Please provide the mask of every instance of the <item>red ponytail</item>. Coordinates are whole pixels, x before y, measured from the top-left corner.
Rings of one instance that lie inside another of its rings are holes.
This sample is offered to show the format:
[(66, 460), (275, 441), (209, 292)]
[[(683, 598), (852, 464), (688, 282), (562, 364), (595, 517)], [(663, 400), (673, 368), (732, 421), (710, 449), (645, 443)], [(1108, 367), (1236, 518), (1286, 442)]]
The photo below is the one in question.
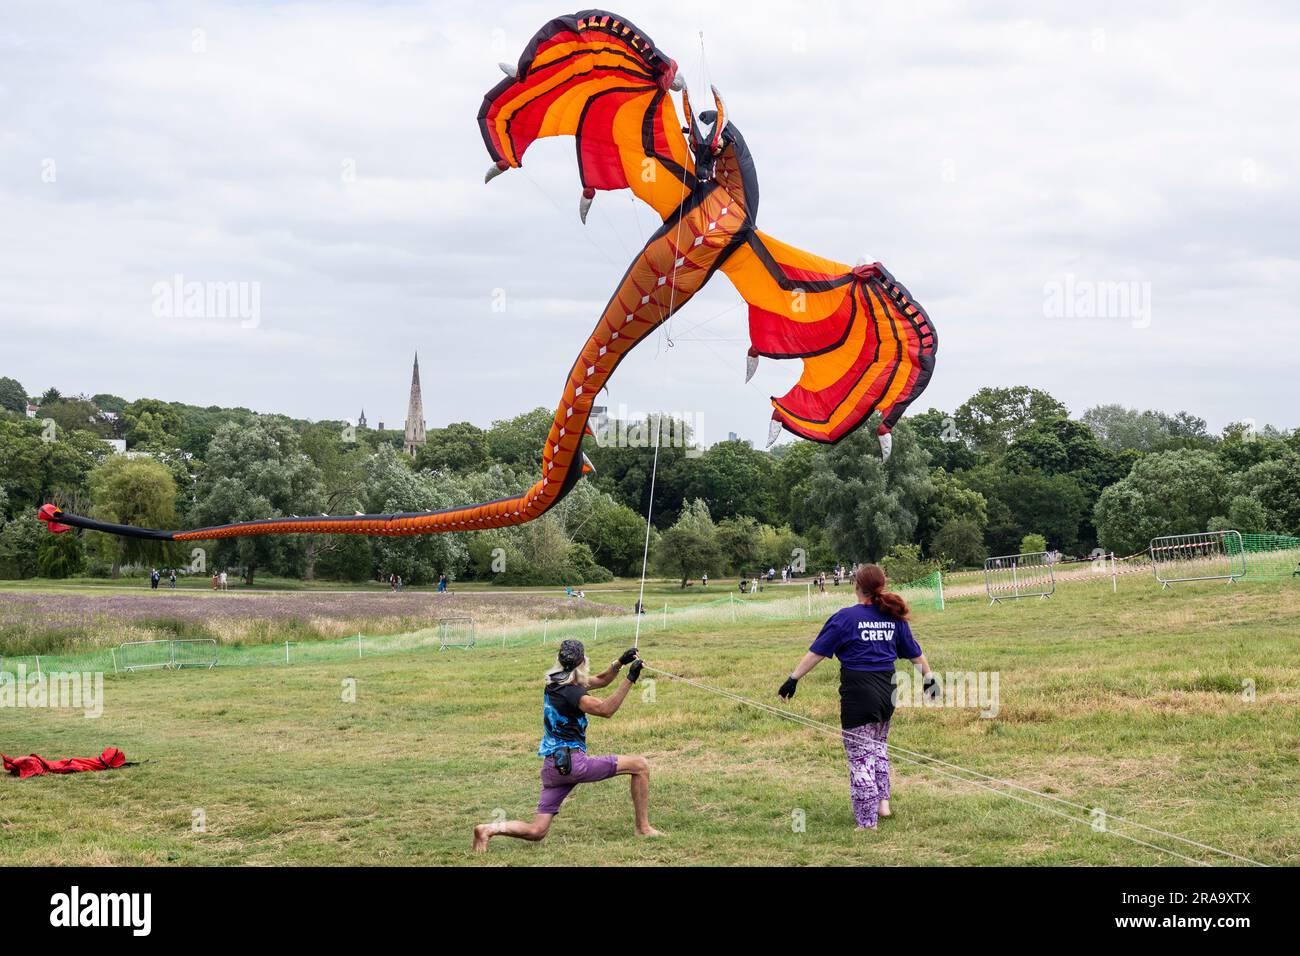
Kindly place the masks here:
[(869, 564), (859, 567), (855, 576), (855, 585), (860, 594), (869, 598), (878, 609), (893, 618), (900, 620), (907, 620), (910, 613), (907, 603), (900, 595), (886, 590), (886, 577), (879, 565)]

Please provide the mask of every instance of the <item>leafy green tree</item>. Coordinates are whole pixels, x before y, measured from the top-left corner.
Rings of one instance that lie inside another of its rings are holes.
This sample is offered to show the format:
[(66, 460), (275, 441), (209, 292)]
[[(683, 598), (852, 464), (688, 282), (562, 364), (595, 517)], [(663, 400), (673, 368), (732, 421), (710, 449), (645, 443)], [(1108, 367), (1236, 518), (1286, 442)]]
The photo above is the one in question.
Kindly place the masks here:
[(462, 472), (474, 471), (485, 467), (491, 453), (488, 433), (470, 423), (461, 422), (428, 432), (426, 445), (417, 451), (416, 467), (423, 470)]
[(908, 420), (917, 437), (918, 441), (929, 454), (932, 466), (952, 472), (974, 467), (977, 462), (975, 451), (961, 438), (955, 417), (937, 409), (932, 408), (923, 413), (909, 415)]
[(1263, 521), (1254, 527), (1238, 527), (1240, 531), (1257, 530), (1261, 532), (1300, 535), (1300, 455), (1288, 449), (1277, 457), (1256, 464), (1234, 480), (1233, 485), (1240, 495), (1245, 495), (1259, 504), (1258, 508), (1251, 511), (1249, 521)]
[(805, 536), (797, 533), (787, 526), (761, 525), (760, 529), (759, 562), (760, 569), (774, 569), (778, 572), (787, 566), (793, 566), (797, 574), (806, 574), (810, 567), (821, 567), (833, 563), (833, 557), (814, 554), (813, 543)]
[(1218, 459), (1208, 451), (1187, 449), (1152, 454), (1137, 462), (1128, 476), (1102, 491), (1094, 510), (1094, 521), (1102, 548), (1124, 554), (1141, 551), (1157, 536), (1200, 532), (1206, 528), (1211, 518), (1226, 512), (1228, 482)]
[(109, 412), (117, 414), (121, 414), (129, 403), (125, 399), (110, 393), (100, 393), (91, 397), (91, 401), (104, 412)]
[[(243, 426), (229, 423), (219, 428), (208, 449), (202, 488), (194, 508), (194, 519), (205, 526), (287, 515), (315, 515), (323, 512), (324, 494), (317, 466), (302, 452), (296, 432), (283, 422), (266, 415)], [(219, 540), (210, 546), (208, 561), (212, 568), (243, 567), (245, 582), (252, 585), (259, 567), (293, 575), (306, 571), (307, 542), (299, 535), (278, 535)]]
[[(810, 475), (819, 448), (819, 444), (802, 438), (791, 442), (777, 444), (770, 453), (776, 465), (775, 484), (776, 511), (782, 521), (791, 522), (797, 512), (801, 512), (792, 497), (798, 485)], [(788, 555), (778, 565), (783, 566), (790, 560)], [(797, 530), (808, 530), (796, 525)]]
[(1080, 546), (1080, 529), (1088, 516), (1089, 498), (1080, 483), (1071, 474), (1047, 475), (1034, 470), (1015, 472), (997, 464), (984, 466), (967, 473), (964, 477), (968, 485), (983, 494), (987, 502), (989, 519), (985, 534), (990, 552), (1001, 555), (1018, 552), (1020, 542), (1025, 534), (1040, 533), (1047, 537), (1049, 544), (1070, 553)]
[[(90, 474), (87, 481), (96, 516), (103, 521), (162, 529), (175, 528), (177, 517), (175, 507), (177, 489), (172, 473), (164, 464), (151, 458), (115, 455), (108, 458)], [(165, 542), (115, 536), (103, 535), (101, 545), (111, 556), (114, 577), (118, 576), (121, 566), (139, 562), (165, 562), (170, 553)]]
[(25, 414), (26, 406), (28, 402), (27, 393), (18, 381), (9, 377), (0, 377), (0, 409), (5, 409), (20, 414)]
[(122, 412), (123, 433), (128, 445), (133, 448), (162, 449), (174, 448), (179, 445), (183, 427), (183, 420), (179, 411), (173, 406), (156, 399), (145, 398), (128, 404)]
[(71, 577), (79, 573), (85, 565), (85, 551), (81, 540), (74, 532), (60, 534), (46, 534), (38, 546), (36, 560), (37, 575), (44, 578), (61, 579)]
[(1257, 498), (1249, 495), (1237, 495), (1230, 501), (1228, 514), (1211, 518), (1207, 526), (1208, 531), (1235, 530), (1245, 533), (1282, 533), (1280, 528), (1273, 523), (1273, 517)]
[(6, 492), (11, 510), (36, 508), (59, 493), (82, 487), (87, 474), (110, 453), (110, 448), (88, 431), (62, 432), (55, 426), (52, 432), (38, 420), (16, 421), (0, 421), (0, 487)]
[(821, 528), (838, 561), (876, 560), (897, 545), (911, 542), (917, 529), (921, 513), (932, 492), (927, 452), (916, 441), (905, 418), (895, 429), (894, 451), (887, 463), (883, 462), (872, 427), (862, 428), (834, 445), (822, 447), (815, 460), (812, 472), (797, 488), (799, 512), (805, 516), (803, 526)]
[(913, 544), (897, 544), (879, 562), (892, 586), (899, 587), (927, 576), (939, 569), (939, 562), (922, 557), (919, 545)]
[(344, 436), (353, 434), (343, 422), (315, 423), (304, 429), (300, 437), (301, 448), (318, 470), (324, 499), (323, 511), (328, 514), (344, 514), (360, 509), (365, 492), (367, 447), (355, 441), (347, 441)]
[[(655, 472), (652, 520), (656, 528), (665, 529), (675, 522), (681, 504), (687, 497), (687, 487), (695, 474), (699, 457), (688, 447), (693, 438), (685, 423), (656, 416), (638, 420), (613, 422), (601, 442), (587, 441), (584, 446), (596, 469), (595, 477), (597, 486), (637, 513), (645, 515), (650, 504), (651, 474)], [(656, 423), (661, 436), (657, 470), (654, 469)]]
[(1017, 435), (1035, 423), (1051, 418), (1068, 417), (1068, 411), (1064, 405), (1044, 391), (1024, 386), (982, 388), (958, 408), (954, 416), (958, 434), (976, 451), (982, 453), (998, 453), (1005, 449)]
[(1094, 406), (1083, 413), (1080, 420), (1088, 425), (1103, 446), (1113, 452), (1134, 451), (1145, 453), (1174, 449), (1178, 447), (1208, 446), (1210, 441), (1204, 420), (1182, 411), (1172, 416), (1157, 411), (1140, 411), (1116, 404)]
[(1048, 546), (1047, 540), (1043, 535), (1035, 533), (1026, 534), (1020, 541), (1019, 553), (1024, 554), (1028, 554), (1046, 551)]
[(752, 573), (758, 570), (761, 559), (762, 536), (759, 522), (749, 515), (739, 515), (726, 518), (717, 523), (717, 536), (718, 544), (729, 568), (733, 571), (741, 573)]
[(705, 502), (698, 499), (688, 503), (684, 502), (677, 521), (662, 534), (656, 554), (656, 563), (666, 573), (679, 573), (683, 589), (692, 577), (719, 570), (724, 562), (715, 526)]
[(981, 565), (986, 555), (982, 529), (972, 518), (954, 517), (944, 523), (934, 537), (931, 547), (932, 554), (942, 558), (951, 566), (960, 567)]
[(5, 524), (0, 531), (0, 576), (9, 579), (27, 579), (35, 576), (38, 570), (37, 561), (40, 547), (48, 533), (34, 511), (21, 514)]
[(607, 495), (602, 495), (602, 500), (587, 520), (577, 527), (573, 535), (575, 540), (588, 546), (597, 562), (619, 576), (639, 575), (645, 546), (646, 523), (644, 518)]
[(531, 411), (507, 420), (494, 421), (487, 434), (488, 446), (492, 459), (500, 463), (530, 471), (540, 468), (542, 450), (554, 420), (554, 410), (539, 407)]
[[(410, 457), (390, 447), (383, 447), (366, 461), (367, 478), (365, 495), (366, 511), (372, 513), (390, 513), (438, 510), (490, 497), (469, 496), (466, 486), (446, 478), (415, 470)], [(376, 566), (382, 578), (392, 574), (401, 575), (405, 582), (413, 584), (431, 583), (444, 573), (453, 578), (468, 563), (467, 543), (463, 534), (438, 534), (432, 535), (374, 539), (372, 543)]]
[(771, 520), (776, 513), (775, 470), (771, 456), (755, 450), (746, 442), (737, 440), (716, 443), (694, 461), (686, 487), (686, 498), (699, 498), (709, 505), (710, 513), (720, 519), (745, 514), (760, 520)]
[(361, 582), (374, 579), (375, 573), (375, 560), (370, 539), (362, 536), (347, 535), (335, 538), (329, 547), (323, 548), (317, 552), (313, 566), (315, 576), (327, 580), (353, 582)]
[[(967, 487), (962, 481), (940, 468), (931, 471), (932, 494), (923, 511), (918, 536), (926, 545), (932, 547), (941, 529), (959, 519), (970, 523), (982, 539), (983, 531), (988, 521), (988, 502), (980, 492)], [(947, 557), (956, 560), (956, 556), (948, 552)]]
[(53, 420), (62, 432), (84, 431), (101, 438), (110, 436), (113, 432), (109, 423), (103, 416), (100, 409), (88, 400), (80, 398), (62, 398), (57, 401), (47, 403), (41, 407), (41, 418)]

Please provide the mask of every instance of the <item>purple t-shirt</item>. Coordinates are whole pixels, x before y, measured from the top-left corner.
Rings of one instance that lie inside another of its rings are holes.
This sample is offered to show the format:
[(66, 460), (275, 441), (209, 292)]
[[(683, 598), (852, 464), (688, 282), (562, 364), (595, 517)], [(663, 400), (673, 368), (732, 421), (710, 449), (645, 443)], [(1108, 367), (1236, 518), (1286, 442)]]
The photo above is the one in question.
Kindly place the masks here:
[(857, 671), (894, 671), (897, 658), (912, 659), (921, 655), (921, 648), (914, 639), (907, 621), (895, 619), (881, 612), (873, 605), (854, 604), (837, 612), (829, 618), (808, 650), (824, 657), (837, 657), (845, 669)]

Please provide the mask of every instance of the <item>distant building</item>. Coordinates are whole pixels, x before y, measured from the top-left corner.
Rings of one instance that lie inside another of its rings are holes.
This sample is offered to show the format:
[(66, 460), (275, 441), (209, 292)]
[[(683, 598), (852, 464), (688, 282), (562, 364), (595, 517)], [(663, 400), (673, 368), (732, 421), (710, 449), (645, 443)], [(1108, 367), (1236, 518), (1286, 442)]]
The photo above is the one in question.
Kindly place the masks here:
[(426, 444), (426, 425), (423, 412), (418, 360), (418, 353), (415, 353), (405, 427), (404, 451), (414, 458), (418, 449)]
[(362, 428), (367, 427), (367, 420), (365, 414), (363, 407), (357, 421), (357, 427)]
[(124, 439), (102, 439), (105, 443), (109, 445), (113, 452), (119, 454), (124, 454), (126, 451), (126, 443)]
[(602, 444), (610, 423), (607, 406), (593, 406), (590, 412), (589, 423), (592, 433), (596, 438), (597, 444)]
[(39, 406), (29, 403), (26, 404), (26, 417), (31, 419), (35, 418), (40, 409)]

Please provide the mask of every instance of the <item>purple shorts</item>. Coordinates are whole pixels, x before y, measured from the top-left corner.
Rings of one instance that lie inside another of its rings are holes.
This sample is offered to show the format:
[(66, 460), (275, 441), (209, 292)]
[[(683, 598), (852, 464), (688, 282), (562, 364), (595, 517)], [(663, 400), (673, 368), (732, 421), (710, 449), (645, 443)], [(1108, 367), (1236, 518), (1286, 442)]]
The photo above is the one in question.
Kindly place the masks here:
[(571, 751), (571, 772), (567, 775), (560, 775), (555, 768), (554, 756), (545, 757), (540, 773), (542, 788), (537, 809), (538, 814), (558, 814), (561, 805), (577, 784), (601, 781), (617, 775), (617, 755), (590, 756), (576, 749)]

